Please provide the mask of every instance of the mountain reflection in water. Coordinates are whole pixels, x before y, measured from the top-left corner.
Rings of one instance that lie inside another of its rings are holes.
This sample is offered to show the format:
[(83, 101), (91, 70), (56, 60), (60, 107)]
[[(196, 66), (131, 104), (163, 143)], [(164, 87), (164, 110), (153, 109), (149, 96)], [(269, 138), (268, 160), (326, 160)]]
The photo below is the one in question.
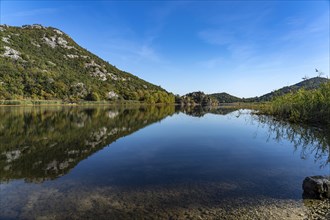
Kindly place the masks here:
[(322, 209), (316, 218), (326, 219), (330, 212), (328, 202), (301, 200), (301, 183), (306, 176), (329, 174), (329, 133), (323, 130), (286, 123), (267, 116), (252, 114), (250, 110), (240, 110), (228, 108), (162, 106), (118, 107), (101, 106), (97, 107), (0, 107), (0, 219), (34, 219), (38, 218), (53, 219), (196, 219), (237, 219), (237, 215), (244, 219), (297, 219), (312, 218), (317, 207)]
[(36, 107), (28, 108), (0, 108), (0, 171), (0, 180), (3, 181), (14, 179), (25, 179), (26, 181), (39, 182), (49, 179), (53, 179), (66, 174), (71, 169), (82, 160), (120, 138), (130, 134), (144, 127), (161, 120), (165, 117), (174, 114), (174, 106), (145, 106), (138, 108), (109, 108), (105, 107), (95, 108), (60, 107), (46, 108), (40, 108)]

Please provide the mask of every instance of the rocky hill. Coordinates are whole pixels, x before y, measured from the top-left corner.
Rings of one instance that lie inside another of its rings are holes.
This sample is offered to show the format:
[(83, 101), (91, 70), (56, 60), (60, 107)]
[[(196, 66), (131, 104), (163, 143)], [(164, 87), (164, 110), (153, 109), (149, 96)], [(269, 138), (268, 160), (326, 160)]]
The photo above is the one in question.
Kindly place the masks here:
[(0, 25), (0, 100), (9, 99), (16, 99), (20, 100), (27, 99), (31, 99), (52, 100), (57, 99), (70, 101), (85, 100), (97, 101), (98, 100), (133, 100), (151, 103), (170, 103), (174, 102), (174, 96), (159, 86), (154, 85), (119, 69), (98, 57), (77, 44), (66, 34), (60, 30), (50, 27), (45, 27), (41, 25), (27, 25), (19, 27)]

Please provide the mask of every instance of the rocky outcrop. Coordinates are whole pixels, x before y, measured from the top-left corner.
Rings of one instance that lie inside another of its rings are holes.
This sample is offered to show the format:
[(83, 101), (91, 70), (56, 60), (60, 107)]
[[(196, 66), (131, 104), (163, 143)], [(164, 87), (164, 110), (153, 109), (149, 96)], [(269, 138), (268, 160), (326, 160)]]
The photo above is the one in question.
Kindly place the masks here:
[(107, 97), (109, 99), (115, 99), (119, 97), (119, 95), (113, 91), (109, 91), (111, 92), (108, 92)]
[(10, 35), (7, 36), (9, 37), (2, 37), (2, 41), (8, 44), (10, 44), (9, 39), (10, 41)]
[(50, 37), (49, 38), (45, 36), (42, 39), (44, 42), (45, 43), (49, 46), (53, 48), (57, 47), (55, 46), (60, 46), (66, 49), (74, 49), (74, 47), (72, 46), (68, 46), (68, 40), (67, 42), (64, 38), (56, 36), (56, 35)]
[(302, 186), (304, 191), (303, 196), (304, 198), (319, 199), (326, 199), (326, 198), (330, 199), (330, 176), (312, 176), (310, 177), (306, 177), (303, 182), (303, 186)]
[(7, 57), (11, 58), (15, 60), (22, 59), (20, 56), (21, 54), (20, 52), (13, 49), (7, 46), (4, 46), (5, 51), (3, 55), (1, 56), (6, 57)]

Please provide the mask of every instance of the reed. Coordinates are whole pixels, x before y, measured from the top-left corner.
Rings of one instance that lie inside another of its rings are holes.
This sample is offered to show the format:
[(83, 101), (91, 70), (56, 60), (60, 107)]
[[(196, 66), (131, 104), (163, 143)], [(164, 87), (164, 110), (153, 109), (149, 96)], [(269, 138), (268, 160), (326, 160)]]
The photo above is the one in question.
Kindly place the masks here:
[(330, 124), (330, 82), (322, 84), (320, 88), (313, 90), (307, 90), (301, 89), (294, 93), (290, 93), (276, 98), (269, 103), (265, 105), (264, 104), (260, 110), (261, 113), (273, 115), (294, 122), (298, 122), (318, 125), (329, 126)]

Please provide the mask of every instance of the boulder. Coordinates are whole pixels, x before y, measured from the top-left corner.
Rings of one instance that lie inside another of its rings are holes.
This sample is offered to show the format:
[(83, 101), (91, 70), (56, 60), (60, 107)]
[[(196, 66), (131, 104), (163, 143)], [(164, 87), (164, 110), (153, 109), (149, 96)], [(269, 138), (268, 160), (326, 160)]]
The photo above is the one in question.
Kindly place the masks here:
[(303, 198), (318, 199), (324, 199), (329, 198), (330, 200), (330, 176), (311, 176), (305, 178), (302, 186), (304, 191), (303, 196)]

